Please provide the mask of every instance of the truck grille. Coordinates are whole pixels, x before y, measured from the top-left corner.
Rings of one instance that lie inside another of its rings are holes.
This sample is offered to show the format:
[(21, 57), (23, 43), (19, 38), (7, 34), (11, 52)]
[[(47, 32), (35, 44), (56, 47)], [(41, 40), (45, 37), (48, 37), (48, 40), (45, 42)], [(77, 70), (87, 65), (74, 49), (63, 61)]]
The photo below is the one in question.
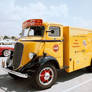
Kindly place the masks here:
[(18, 68), (21, 62), (22, 54), (23, 50), (23, 46), (24, 47), (22, 43), (16, 43), (14, 51), (13, 60), (13, 67), (14, 69)]

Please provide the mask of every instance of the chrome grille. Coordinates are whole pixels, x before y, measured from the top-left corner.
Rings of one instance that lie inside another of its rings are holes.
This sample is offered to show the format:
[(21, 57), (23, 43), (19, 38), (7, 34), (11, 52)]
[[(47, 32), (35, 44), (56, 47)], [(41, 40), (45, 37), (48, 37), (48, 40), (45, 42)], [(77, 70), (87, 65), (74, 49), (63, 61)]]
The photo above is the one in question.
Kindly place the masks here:
[(13, 67), (14, 69), (18, 68), (21, 62), (22, 54), (23, 50), (23, 46), (24, 47), (22, 43), (16, 43), (15, 45), (13, 58)]

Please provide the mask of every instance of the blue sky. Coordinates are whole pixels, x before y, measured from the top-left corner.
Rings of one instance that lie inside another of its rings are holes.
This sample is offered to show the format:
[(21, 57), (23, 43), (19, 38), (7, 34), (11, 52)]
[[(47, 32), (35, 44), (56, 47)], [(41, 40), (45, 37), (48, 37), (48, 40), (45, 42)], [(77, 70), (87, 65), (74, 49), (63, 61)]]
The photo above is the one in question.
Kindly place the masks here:
[(37, 18), (41, 18), (45, 21), (52, 22), (56, 22), (66, 26), (72, 26), (86, 28), (92, 29), (92, 0), (0, 0), (0, 35), (6, 35), (11, 36), (13, 35), (18, 36), (22, 29), (21, 26), (23, 21), (28, 20), (26, 19)]

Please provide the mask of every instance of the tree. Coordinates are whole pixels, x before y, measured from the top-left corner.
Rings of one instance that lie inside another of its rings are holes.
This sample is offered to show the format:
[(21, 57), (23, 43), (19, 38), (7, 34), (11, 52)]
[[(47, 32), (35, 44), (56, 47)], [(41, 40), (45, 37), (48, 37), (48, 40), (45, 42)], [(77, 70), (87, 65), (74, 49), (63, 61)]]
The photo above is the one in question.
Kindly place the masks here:
[(4, 36), (3, 40), (4, 39), (9, 39), (9, 37), (8, 36)]
[(16, 37), (14, 36), (12, 36), (11, 39), (16, 39)]

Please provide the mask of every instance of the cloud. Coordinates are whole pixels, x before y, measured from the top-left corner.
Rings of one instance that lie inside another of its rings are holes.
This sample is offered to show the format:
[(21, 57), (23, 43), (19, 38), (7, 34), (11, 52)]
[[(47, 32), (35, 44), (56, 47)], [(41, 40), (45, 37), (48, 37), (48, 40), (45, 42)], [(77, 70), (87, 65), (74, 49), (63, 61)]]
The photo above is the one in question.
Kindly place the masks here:
[(40, 2), (42, 1), (39, 2), (39, 1), (35, 3), (33, 1), (33, 3), (31, 2), (29, 3), (25, 6), (20, 6), (16, 4), (15, 5), (15, 0), (3, 0), (0, 4), (0, 8), (1, 6), (0, 11), (1, 13), (0, 18), (0, 32), (1, 32), (0, 35), (4, 33), (2, 32), (1, 31), (4, 30), (5, 30), (6, 36), (7, 34), (11, 35), (15, 35), (19, 33), (19, 30), (21, 30), (21, 23), (27, 19), (34, 18), (41, 18), (45, 20), (46, 21), (55, 21), (56, 23), (55, 19), (60, 20), (61, 16), (62, 17), (64, 18), (68, 16), (68, 6), (65, 4), (60, 4), (57, 6), (53, 4), (52, 5), (48, 5), (48, 6), (44, 3)]
[(89, 28), (92, 29), (92, 21), (87, 19), (85, 19), (82, 17), (73, 17), (73, 25), (76, 26), (85, 28)]
[[(19, 6), (15, 5), (15, 0), (9, 0), (11, 1), (6, 3), (4, 2), (0, 5), (2, 5), (1, 7), (4, 9), (0, 9), (1, 13), (2, 11), (2, 16), (0, 16), (0, 19), (5, 18), (6, 19), (7, 17), (7, 20), (10, 19), (8, 20), (12, 19), (10, 20), (15, 19), (24, 19), (26, 17), (30, 18), (33, 17), (31, 18), (39, 17), (37, 18), (41, 17), (45, 17), (43, 18), (47, 17), (45, 18), (49, 17), (47, 18), (52, 17), (62, 17), (60, 16), (67, 17), (68, 15), (68, 8), (66, 4), (61, 4), (57, 6), (53, 5), (45, 6), (47, 5), (41, 2), (34, 3), (30, 3), (26, 6), (22, 7), (24, 6)], [(7, 7), (2, 7), (4, 6), (3, 5), (5, 6)]]
[(46, 4), (39, 2), (35, 3), (31, 3), (24, 7), (17, 6), (16, 5), (12, 11), (12, 13), (16, 14), (22, 17), (22, 18), (27, 17), (28, 17), (32, 18), (30, 17), (35, 18), (36, 17), (41, 18), (41, 17), (45, 18), (49, 17), (47, 18), (52, 17), (62, 17), (60, 16), (67, 17), (68, 15), (68, 9), (67, 5), (63, 4), (61, 4), (57, 6), (52, 5), (48, 6), (46, 6)]
[[(71, 8), (65, 3), (61, 3), (61, 2), (57, 4), (57, 5), (51, 2), (49, 3), (51, 4), (47, 4), (41, 0), (34, 2), (33, 0), (32, 2), (29, 0), (31, 2), (26, 3), (25, 5), (20, 5), (16, 3), (16, 0), (2, 0), (2, 2), (0, 2), (0, 35), (18, 35), (20, 32), (22, 28), (21, 26), (23, 21), (27, 20), (28, 19), (37, 18), (41, 18), (45, 21), (52, 22), (57, 22), (67, 25), (67, 24), (72, 26), (81, 27), (88, 28), (92, 28), (92, 21), (88, 19), (84, 18), (86, 17), (82, 15), (83, 17), (76, 15), (75, 17), (72, 13), (74, 12), (69, 10)], [(22, 4), (22, 0), (21, 3)], [(70, 13), (71, 11), (71, 15)], [(24, 1), (23, 2), (24, 4)], [(78, 14), (78, 11), (77, 12)]]

